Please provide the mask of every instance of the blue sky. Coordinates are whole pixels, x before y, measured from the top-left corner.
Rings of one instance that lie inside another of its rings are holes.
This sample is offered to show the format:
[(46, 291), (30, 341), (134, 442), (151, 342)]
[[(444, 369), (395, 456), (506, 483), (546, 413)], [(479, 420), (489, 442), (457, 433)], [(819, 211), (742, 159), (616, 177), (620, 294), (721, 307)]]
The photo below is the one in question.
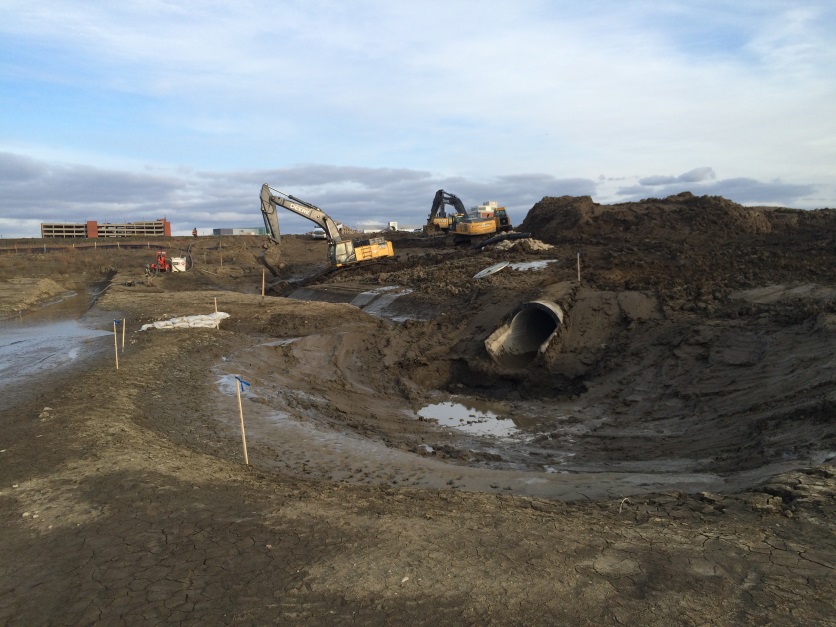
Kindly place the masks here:
[[(456, 194), (469, 206), (491, 199), (507, 206), (516, 224), (542, 196), (590, 195), (599, 203), (615, 203), (688, 191), (726, 197), (737, 202), (807, 208), (836, 207), (836, 9), (833, 1), (547, 1), (543, 0), (408, 2), (398, 0), (212, 1), (77, 2), (0, 0), (0, 236), (37, 237), (40, 221), (129, 221), (168, 217), (177, 232), (261, 224), (258, 196), (262, 182), (319, 205), (337, 220), (362, 228), (391, 220), (418, 226), (424, 221), (437, 188)], [(287, 212), (279, 216), (284, 232), (304, 232), (313, 224)]]

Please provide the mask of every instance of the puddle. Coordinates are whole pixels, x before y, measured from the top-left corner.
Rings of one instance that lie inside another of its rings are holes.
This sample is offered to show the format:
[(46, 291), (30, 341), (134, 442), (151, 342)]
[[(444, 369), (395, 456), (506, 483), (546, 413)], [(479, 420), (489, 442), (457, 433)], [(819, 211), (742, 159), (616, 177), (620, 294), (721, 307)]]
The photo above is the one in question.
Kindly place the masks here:
[(539, 271), (545, 269), (550, 263), (557, 263), (558, 259), (549, 259), (547, 260), (542, 260), (526, 262), (509, 263), (508, 268), (520, 271)]
[(92, 340), (112, 335), (112, 332), (94, 330), (86, 328), (76, 321), (64, 321), (30, 327), (22, 326), (3, 328), (0, 342), (0, 390), (4, 387), (76, 360), (83, 352), (87, 343)]
[(25, 326), (31, 326), (61, 320), (80, 318), (89, 308), (93, 295), (75, 292), (70, 292), (51, 300), (43, 303), (19, 314), (0, 320), (0, 332), (6, 333), (4, 329)]
[(417, 412), (420, 418), (435, 420), (441, 426), (451, 427), (472, 435), (506, 437), (520, 433), (519, 429), (512, 420), (502, 418), (491, 410), (481, 410), (466, 406), (460, 403), (448, 402), (443, 402), (426, 406)]
[(27, 387), (36, 379), (49, 376), (56, 371), (79, 361), (105, 346), (103, 338), (112, 336), (112, 331), (105, 331), (88, 328), (81, 323), (81, 316), (88, 310), (92, 295), (84, 293), (72, 293), (20, 316), (0, 321), (0, 388), (2, 399), (0, 405), (6, 406), (13, 401), (17, 391)]

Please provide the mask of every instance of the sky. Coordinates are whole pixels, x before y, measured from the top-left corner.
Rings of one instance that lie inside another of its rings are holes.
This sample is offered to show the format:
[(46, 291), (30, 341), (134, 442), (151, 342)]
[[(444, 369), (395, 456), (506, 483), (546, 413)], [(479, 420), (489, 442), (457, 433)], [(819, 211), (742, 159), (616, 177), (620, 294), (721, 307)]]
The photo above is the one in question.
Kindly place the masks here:
[[(457, 195), (468, 208), (492, 199), (507, 207), (514, 225), (544, 196), (587, 195), (603, 205), (687, 192), (724, 197), (744, 205), (769, 205), (810, 209), (836, 206), (836, 4), (831, 0), (586, 0), (338, 0), (154, 0), (136, 1), (0, 0), (0, 237), (40, 237), (40, 222), (129, 222), (168, 218), (176, 234), (263, 225), (258, 194), (263, 183), (322, 207), (334, 220), (356, 227), (423, 225), (437, 189)], [(278, 214), (283, 233), (309, 232), (313, 223), (283, 210)]]

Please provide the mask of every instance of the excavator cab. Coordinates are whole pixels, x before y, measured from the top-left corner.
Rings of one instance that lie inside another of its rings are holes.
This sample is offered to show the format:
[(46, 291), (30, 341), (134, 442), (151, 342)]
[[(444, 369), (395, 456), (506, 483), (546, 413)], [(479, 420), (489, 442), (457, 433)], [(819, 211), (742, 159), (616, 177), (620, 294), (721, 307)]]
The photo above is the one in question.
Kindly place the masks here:
[(496, 225), (496, 230), (500, 232), (506, 232), (512, 230), (512, 227), (506, 210), (503, 206), (495, 210), (494, 217)]
[(350, 240), (345, 241), (335, 242), (329, 243), (329, 261), (332, 266), (337, 267), (351, 263), (356, 262), (356, 256), (354, 250), (354, 243)]
[(332, 266), (338, 267), (356, 262), (368, 261), (380, 258), (394, 256), (393, 244), (382, 237), (378, 237), (360, 240), (349, 240), (329, 243), (329, 260)]

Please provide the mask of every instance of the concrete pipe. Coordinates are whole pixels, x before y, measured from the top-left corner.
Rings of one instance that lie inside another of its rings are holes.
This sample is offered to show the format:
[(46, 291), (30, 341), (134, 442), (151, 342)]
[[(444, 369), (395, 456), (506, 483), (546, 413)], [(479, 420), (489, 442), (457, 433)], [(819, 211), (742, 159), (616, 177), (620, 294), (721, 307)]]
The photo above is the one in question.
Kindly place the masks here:
[(538, 300), (523, 304), (514, 316), (509, 324), (504, 324), (488, 337), (485, 343), (487, 351), (500, 366), (511, 368), (521, 368), (530, 365), (538, 355), (545, 351), (563, 321), (563, 310), (555, 302)]

